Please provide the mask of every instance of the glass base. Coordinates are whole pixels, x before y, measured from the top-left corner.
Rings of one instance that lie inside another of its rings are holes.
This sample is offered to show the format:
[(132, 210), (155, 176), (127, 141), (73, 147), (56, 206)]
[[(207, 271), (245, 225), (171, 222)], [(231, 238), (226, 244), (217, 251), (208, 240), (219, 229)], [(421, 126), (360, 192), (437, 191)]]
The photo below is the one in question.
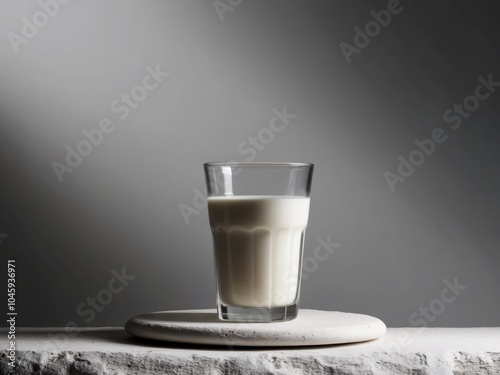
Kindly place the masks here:
[(237, 307), (220, 304), (218, 307), (218, 316), (220, 320), (235, 322), (260, 323), (286, 321), (294, 319), (297, 317), (298, 309), (298, 303), (286, 306), (270, 307)]

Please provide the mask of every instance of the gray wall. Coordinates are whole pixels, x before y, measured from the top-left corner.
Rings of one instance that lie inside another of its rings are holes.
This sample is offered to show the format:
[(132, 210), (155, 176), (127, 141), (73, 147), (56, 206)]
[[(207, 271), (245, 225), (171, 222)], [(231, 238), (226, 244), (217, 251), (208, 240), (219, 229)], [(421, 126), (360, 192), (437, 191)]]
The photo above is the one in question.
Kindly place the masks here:
[[(368, 313), (382, 318), (389, 326), (500, 326), (499, 276), (499, 117), (500, 89), (494, 86), (477, 91), (484, 100), (473, 99), (480, 77), (500, 81), (499, 14), (492, 1), (401, 1), (387, 26), (377, 32), (371, 12), (388, 8), (388, 1), (233, 1), (220, 17), (211, 1), (73, 1), (49, 9), (54, 16), (45, 19), (37, 2), (10, 0), (0, 4), (0, 177), (0, 261), (3, 270), (7, 259), (16, 259), (18, 326), (62, 326), (74, 321), (79, 326), (120, 326), (132, 315), (153, 310), (204, 308), (215, 306), (211, 239), (206, 210), (192, 189), (203, 189), (202, 163), (209, 160), (308, 161), (316, 163), (309, 226), (306, 238), (307, 278), (302, 285), (301, 307)], [(267, 136), (274, 109), (284, 109), (296, 116), (266, 144), (249, 146), (248, 136)], [(373, 35), (368, 45), (345, 57), (339, 45), (344, 42), (356, 47), (354, 27), (367, 27)], [(104, 118), (102, 141), (88, 151), (82, 131), (96, 129)], [(433, 153), (422, 158), (414, 141), (438, 136)], [(73, 162), (74, 169), (64, 166), (68, 146), (74, 149), (79, 145), (86, 156)], [(119, 97), (132, 91), (141, 102), (127, 114)], [(109, 283), (122, 268), (135, 278), (124, 288)], [(151, 66), (170, 75), (145, 82), (151, 90), (139, 89)], [(468, 109), (460, 127), (456, 115), (445, 111), (465, 101)], [(179, 205), (202, 208), (185, 222)], [(109, 304), (88, 310), (87, 297), (98, 297)], [(406, 160), (411, 156), (417, 168), (402, 167), (398, 178), (399, 154)], [(329, 238), (333, 250), (329, 258), (316, 246)], [(23, 24), (22, 16), (31, 21), (35, 14), (38, 32)], [(52, 166), (55, 161), (66, 169), (59, 180)], [(399, 180), (391, 189), (385, 177)], [(454, 282), (468, 287), (449, 289)]]

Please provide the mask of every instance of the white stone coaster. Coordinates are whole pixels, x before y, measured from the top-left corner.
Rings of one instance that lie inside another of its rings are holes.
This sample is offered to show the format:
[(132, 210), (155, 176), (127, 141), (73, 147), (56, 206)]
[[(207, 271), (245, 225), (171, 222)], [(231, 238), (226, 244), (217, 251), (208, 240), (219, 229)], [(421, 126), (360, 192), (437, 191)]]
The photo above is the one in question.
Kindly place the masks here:
[(296, 319), (284, 322), (262, 323), (240, 323), (220, 321), (215, 310), (190, 310), (157, 312), (136, 316), (129, 320), (125, 326), (126, 331), (131, 335), (142, 338), (181, 343), (212, 345), (239, 346), (307, 346), (351, 343), (372, 340), (382, 337), (386, 331), (386, 325), (376, 317), (360, 314), (300, 309)]

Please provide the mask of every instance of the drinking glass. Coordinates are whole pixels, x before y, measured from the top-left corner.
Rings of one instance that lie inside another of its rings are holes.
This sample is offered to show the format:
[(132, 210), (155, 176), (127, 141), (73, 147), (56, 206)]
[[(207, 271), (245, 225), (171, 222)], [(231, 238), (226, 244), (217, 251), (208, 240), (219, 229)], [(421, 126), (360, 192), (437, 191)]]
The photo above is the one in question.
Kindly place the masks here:
[(218, 315), (221, 320), (241, 322), (260, 322), (283, 321), (294, 319), (297, 315), (298, 309), (305, 230), (308, 222), (313, 163), (212, 162), (203, 164), (207, 185), (209, 218), (212, 234), (217, 286), (217, 303)]

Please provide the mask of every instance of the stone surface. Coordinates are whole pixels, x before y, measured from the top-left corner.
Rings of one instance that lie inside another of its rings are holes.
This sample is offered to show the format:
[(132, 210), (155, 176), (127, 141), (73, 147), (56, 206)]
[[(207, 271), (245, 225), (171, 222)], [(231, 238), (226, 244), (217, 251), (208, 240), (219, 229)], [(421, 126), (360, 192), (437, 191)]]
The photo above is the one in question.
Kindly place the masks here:
[(297, 318), (290, 321), (271, 323), (241, 323), (227, 322), (219, 320), (215, 309), (208, 310), (190, 310), (158, 312), (136, 316), (128, 321), (125, 327), (126, 331), (132, 335), (143, 338), (183, 343), (191, 343), (213, 345), (277, 346), (302, 346), (350, 343), (370, 340), (379, 338), (385, 334), (386, 326), (381, 320), (367, 315), (327, 311), (300, 309)]
[[(355, 344), (314, 347), (267, 348), (190, 346), (181, 344), (168, 344), (155, 341), (135, 339), (127, 334), (123, 329), (113, 328), (83, 329), (79, 332), (69, 332), (75, 337), (71, 338), (61, 329), (17, 329), (17, 374), (110, 374), (114, 375), (143, 374), (208, 374), (212, 375), (233, 374), (282, 374), (286, 375), (301, 374), (434, 374), (445, 375), (486, 374), (500, 374), (500, 328), (389, 328), (381, 339)], [(0, 352), (0, 373), (6, 373), (6, 349)], [(5, 329), (0, 334), (0, 348), (7, 348), (7, 335)]]

